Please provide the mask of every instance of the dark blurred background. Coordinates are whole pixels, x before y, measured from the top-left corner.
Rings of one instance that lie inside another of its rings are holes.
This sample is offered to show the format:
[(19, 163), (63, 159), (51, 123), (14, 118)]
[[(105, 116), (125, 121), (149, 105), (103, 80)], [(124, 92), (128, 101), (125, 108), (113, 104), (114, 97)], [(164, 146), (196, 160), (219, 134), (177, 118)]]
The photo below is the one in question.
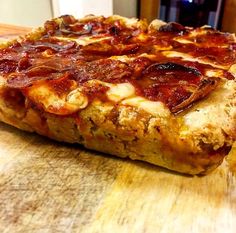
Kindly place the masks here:
[(147, 18), (149, 22), (155, 18), (158, 18), (166, 22), (175, 21), (187, 26), (191, 26), (195, 27), (205, 25), (209, 25), (220, 30), (232, 32), (236, 32), (236, 0), (139, 0), (139, 16), (143, 18)]
[(222, 1), (220, 0), (160, 0), (159, 16), (161, 20), (168, 21), (177, 21), (184, 25), (193, 26), (200, 26), (206, 24), (210, 25), (213, 27), (218, 27), (219, 20), (221, 11), (221, 7)]

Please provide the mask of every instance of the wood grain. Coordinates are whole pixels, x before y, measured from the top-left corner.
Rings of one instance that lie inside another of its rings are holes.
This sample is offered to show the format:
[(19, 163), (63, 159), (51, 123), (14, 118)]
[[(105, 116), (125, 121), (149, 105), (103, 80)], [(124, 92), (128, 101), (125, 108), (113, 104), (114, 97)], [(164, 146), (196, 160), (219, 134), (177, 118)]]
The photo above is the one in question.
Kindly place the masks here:
[(30, 31), (31, 29), (26, 27), (22, 27), (11, 25), (4, 24), (0, 24), (0, 40), (2, 39), (6, 40), (7, 39), (11, 39), (16, 37), (20, 35), (22, 35)]
[[(60, 143), (32, 134), (23, 132), (0, 122), (0, 232), (8, 233), (17, 232), (27, 233), (42, 232), (50, 233), (59, 232), (103, 233), (118, 233), (122, 232), (137, 233), (151, 233), (155, 232), (170, 233), (236, 233), (236, 177), (229, 171), (226, 162), (212, 173), (203, 177), (190, 177), (181, 175), (144, 163), (121, 159), (95, 152), (89, 151), (78, 145), (71, 145)], [(19, 32), (9, 28), (1, 29), (6, 34)]]

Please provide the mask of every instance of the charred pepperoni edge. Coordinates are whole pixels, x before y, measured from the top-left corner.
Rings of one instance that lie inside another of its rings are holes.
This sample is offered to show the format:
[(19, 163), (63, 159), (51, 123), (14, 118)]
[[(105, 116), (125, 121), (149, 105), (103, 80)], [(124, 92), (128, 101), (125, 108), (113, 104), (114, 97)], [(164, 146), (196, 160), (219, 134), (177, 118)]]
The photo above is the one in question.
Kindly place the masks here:
[(161, 26), (158, 31), (161, 32), (166, 32), (182, 34), (186, 33), (188, 30), (182, 25), (178, 23), (172, 22), (170, 22), (166, 24)]
[(17, 61), (8, 59), (0, 59), (0, 72), (5, 73), (13, 72), (17, 69), (18, 63)]
[(21, 89), (29, 87), (36, 83), (38, 81), (47, 80), (51, 80), (56, 78), (51, 75), (45, 76), (36, 76), (29, 79), (25, 74), (19, 74), (15, 76), (12, 75), (7, 81), (7, 87), (17, 89), (17, 88)]
[(78, 32), (70, 30), (70, 28), (68, 28), (68, 27), (63, 21), (60, 26), (60, 32), (63, 32), (61, 33), (68, 35), (66, 34), (70, 35), (71, 34), (79, 36), (90, 34), (91, 34), (92, 30), (93, 26), (92, 28), (92, 25), (88, 24), (85, 24), (83, 28), (84, 29)]
[[(73, 16), (68, 15), (64, 15), (60, 17), (58, 17), (62, 20), (60, 24), (59, 22), (58, 28), (54, 28), (54, 33), (60, 33), (64, 35), (71, 36), (81, 36), (94, 34), (93, 33), (94, 30), (93, 23), (97, 23), (99, 28), (99, 30), (103, 31), (105, 29), (103, 23), (105, 17), (101, 17), (93, 19), (83, 22), (81, 22), (73, 17)], [(76, 25), (76, 24), (82, 26), (82, 29), (79, 31), (74, 31), (72, 27)], [(108, 31), (109, 33), (109, 28)]]
[[(191, 67), (187, 67), (182, 65), (170, 62), (167, 63), (157, 64), (150, 65), (143, 73), (146, 74), (150, 72), (152, 72), (156, 70), (166, 70), (164, 71), (172, 70), (170, 71), (178, 70), (183, 71), (187, 73), (191, 73), (196, 76), (200, 78), (199, 83), (196, 83), (196, 89), (189, 97), (179, 104), (175, 106), (172, 106), (170, 109), (172, 113), (177, 113), (190, 106), (196, 101), (208, 95), (211, 91), (215, 89), (218, 84), (220, 80), (220, 78), (212, 78), (203, 76), (200, 71), (196, 69)], [(168, 85), (168, 83), (165, 84)]]
[(50, 41), (51, 42), (42, 42), (44, 41), (40, 42), (43, 44), (33, 44), (28, 46), (28, 48), (33, 50), (34, 49), (36, 51), (44, 51), (48, 49), (49, 49), (55, 52), (59, 52), (68, 50), (72, 48), (76, 47), (76, 42), (72, 41), (64, 45), (60, 45), (56, 44), (56, 40), (55, 39), (54, 43)]
[(220, 78), (205, 78), (207, 79), (202, 79), (198, 87), (194, 93), (187, 99), (178, 105), (173, 107), (171, 110), (174, 113), (178, 113), (191, 106), (192, 106), (193, 103), (207, 96), (210, 92), (216, 88), (220, 81)]
[(200, 76), (201, 74), (201, 72), (200, 71), (196, 69), (191, 67), (187, 67), (176, 63), (170, 62), (166, 62), (168, 63), (154, 64), (153, 64), (146, 69), (144, 73), (147, 73), (154, 70), (181, 70), (187, 72), (189, 72), (197, 76)]

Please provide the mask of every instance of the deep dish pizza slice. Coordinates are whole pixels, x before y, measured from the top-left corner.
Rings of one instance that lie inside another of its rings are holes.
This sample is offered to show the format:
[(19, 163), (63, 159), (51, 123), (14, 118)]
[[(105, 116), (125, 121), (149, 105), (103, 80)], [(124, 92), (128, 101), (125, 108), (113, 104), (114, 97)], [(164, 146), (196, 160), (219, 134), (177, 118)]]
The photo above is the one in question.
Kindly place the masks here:
[(235, 81), (236, 47), (235, 38), (232, 34), (222, 33), (207, 27), (193, 29), (174, 23), (167, 24), (154, 20), (149, 26), (144, 20), (129, 19), (118, 16), (104, 17), (89, 16), (82, 19), (76, 19), (71, 16), (63, 16), (46, 22), (44, 26), (21, 38), (1, 45), (0, 54), (0, 117), (2, 121), (28, 131), (35, 132), (57, 140), (81, 144), (88, 148), (114, 155), (145, 161), (177, 171), (190, 174), (206, 173), (218, 166), (229, 151), (235, 139), (236, 85)]

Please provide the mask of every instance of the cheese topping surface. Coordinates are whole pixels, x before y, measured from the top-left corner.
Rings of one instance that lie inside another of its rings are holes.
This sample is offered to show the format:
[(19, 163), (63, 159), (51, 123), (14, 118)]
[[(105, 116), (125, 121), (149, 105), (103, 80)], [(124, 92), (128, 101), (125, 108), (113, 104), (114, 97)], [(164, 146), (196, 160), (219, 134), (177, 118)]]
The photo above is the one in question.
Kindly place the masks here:
[(104, 102), (109, 101), (127, 105), (138, 106), (154, 114), (169, 111), (176, 114), (191, 106), (197, 101), (209, 95), (219, 84), (221, 79), (226, 80), (233, 80), (235, 76), (236, 50), (235, 37), (229, 34), (219, 32), (206, 27), (195, 29), (184, 27), (176, 23), (161, 24), (158, 30), (148, 26), (145, 21), (133, 19), (128, 21), (121, 17), (93, 17), (82, 20), (77, 20), (70, 16), (64, 16), (55, 20), (47, 21), (44, 30), (38, 39), (29, 38), (18, 41), (7, 47), (0, 49), (0, 74), (6, 81), (6, 85), (10, 88), (20, 89), (37, 107), (54, 114), (63, 115), (71, 114), (87, 107), (95, 98)]

